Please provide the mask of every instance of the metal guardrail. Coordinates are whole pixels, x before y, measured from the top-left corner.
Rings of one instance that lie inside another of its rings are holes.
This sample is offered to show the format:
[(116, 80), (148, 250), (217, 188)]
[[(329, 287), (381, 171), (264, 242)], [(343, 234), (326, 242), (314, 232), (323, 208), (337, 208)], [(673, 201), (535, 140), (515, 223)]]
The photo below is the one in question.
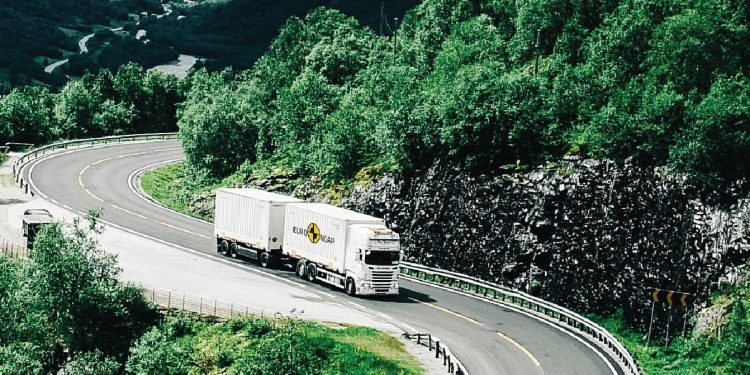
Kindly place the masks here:
[(61, 150), (65, 150), (75, 148), (91, 147), (95, 145), (114, 143), (154, 140), (177, 139), (177, 133), (172, 132), (170, 133), (160, 133), (138, 134), (122, 135), (102, 137), (59, 142), (36, 148), (25, 153), (14, 162), (13, 167), (13, 173), (17, 183), (20, 183), (20, 187), (28, 193), (28, 187), (21, 177), (20, 173), (23, 167), (30, 161), (46, 154)]
[(475, 295), (488, 300), (500, 301), (542, 314), (557, 321), (564, 323), (591, 338), (595, 339), (609, 348), (616, 355), (620, 361), (619, 365), (624, 373), (636, 375), (640, 375), (640, 370), (636, 362), (624, 346), (610, 333), (594, 322), (576, 313), (565, 308), (513, 289), (466, 275), (406, 262), (402, 262), (400, 266), (400, 272), (403, 277), (414, 279)]
[(23, 259), (27, 258), (28, 251), (26, 247), (27, 246), (16, 244), (0, 235), (0, 256), (8, 257), (14, 259)]
[(141, 284), (130, 284), (140, 289), (147, 300), (168, 311), (175, 310), (198, 314), (203, 316), (212, 317), (218, 319), (229, 319), (233, 317), (254, 315), (263, 317), (276, 318), (285, 316), (279, 312), (264, 309), (220, 299), (165, 289), (148, 286)]
[(443, 358), (443, 366), (447, 367), (449, 374), (458, 375), (468, 375), (468, 373), (455, 358), (447, 347), (446, 345), (441, 345), (441, 341), (437, 338), (433, 338), (432, 334), (416, 333), (411, 334), (409, 333), (404, 333), (403, 336), (407, 339), (415, 339), (417, 344), (427, 347), (429, 351), (435, 350), (435, 359)]

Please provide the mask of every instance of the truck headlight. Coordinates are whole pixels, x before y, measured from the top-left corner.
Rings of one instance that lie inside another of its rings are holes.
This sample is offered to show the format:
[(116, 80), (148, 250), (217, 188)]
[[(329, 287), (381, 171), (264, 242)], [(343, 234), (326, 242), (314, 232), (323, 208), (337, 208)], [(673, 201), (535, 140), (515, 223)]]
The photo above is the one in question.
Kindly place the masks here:
[(368, 283), (362, 283), (361, 287), (365, 289), (369, 289), (370, 288), (370, 284)]
[(397, 282), (395, 283), (393, 283), (393, 287), (394, 289), (398, 289), (399, 287), (399, 283)]

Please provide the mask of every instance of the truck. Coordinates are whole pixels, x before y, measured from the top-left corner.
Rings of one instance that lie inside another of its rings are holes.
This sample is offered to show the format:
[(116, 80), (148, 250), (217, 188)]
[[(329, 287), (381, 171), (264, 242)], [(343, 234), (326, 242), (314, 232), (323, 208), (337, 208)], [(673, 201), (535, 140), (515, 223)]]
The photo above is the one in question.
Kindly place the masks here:
[(255, 189), (224, 188), (217, 191), (215, 208), (214, 229), (217, 251), (227, 257), (256, 259), (262, 267), (280, 266), (294, 270), (298, 276), (311, 282), (319, 281), (343, 289), (350, 295), (393, 295), (399, 292), (399, 267), (401, 256), (399, 235), (385, 226), (384, 220), (327, 204), (309, 203), (288, 196)]
[(54, 223), (53, 217), (49, 211), (45, 209), (37, 208), (39, 209), (26, 209), (23, 214), (22, 219), (23, 236), (27, 238), (27, 249), (32, 249), (37, 234), (43, 225)]
[(286, 204), (304, 201), (292, 197), (251, 188), (223, 188), (217, 190), (215, 202), (214, 235), (216, 239), (217, 251), (223, 255), (234, 258), (243, 257), (258, 261), (262, 267), (269, 267), (279, 263), (284, 234), (284, 219)]
[(317, 280), (344, 289), (348, 295), (394, 295), (399, 293), (399, 266), (401, 255), (399, 235), (385, 226), (384, 220), (353, 211), (322, 203), (288, 203), (286, 207), (282, 253), (289, 260), (298, 276), (312, 282)]

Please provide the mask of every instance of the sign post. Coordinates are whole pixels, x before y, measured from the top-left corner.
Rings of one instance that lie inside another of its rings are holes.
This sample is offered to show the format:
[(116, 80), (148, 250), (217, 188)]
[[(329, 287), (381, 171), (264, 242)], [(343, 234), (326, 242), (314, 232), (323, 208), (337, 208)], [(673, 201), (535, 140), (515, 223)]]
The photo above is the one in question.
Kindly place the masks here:
[(652, 306), (650, 320), (648, 332), (647, 337), (647, 347), (649, 343), (650, 342), (650, 338), (652, 330), (652, 327), (654, 315), (655, 302), (652, 301)]
[(686, 312), (683, 324), (683, 334), (684, 334), (686, 327), (689, 295), (688, 293), (669, 291), (656, 288), (652, 288), (648, 290), (652, 304), (651, 315), (647, 337), (647, 345), (649, 344), (652, 331), (652, 327), (654, 318), (654, 308), (656, 303), (665, 303), (669, 305), (669, 312), (666, 333), (665, 350), (669, 342), (669, 332), (673, 310), (672, 312), (672, 308), (675, 304), (686, 308)]

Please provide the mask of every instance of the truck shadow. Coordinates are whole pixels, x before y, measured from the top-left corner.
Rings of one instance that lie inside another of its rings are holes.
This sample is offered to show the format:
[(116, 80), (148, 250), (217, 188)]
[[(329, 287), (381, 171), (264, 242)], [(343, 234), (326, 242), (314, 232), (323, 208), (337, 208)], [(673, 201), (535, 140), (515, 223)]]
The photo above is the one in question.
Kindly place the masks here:
[(390, 302), (396, 303), (411, 304), (415, 304), (423, 302), (429, 302), (427, 303), (438, 302), (427, 294), (422, 293), (402, 287), (401, 287), (398, 295), (386, 296), (361, 296), (361, 298), (368, 300)]

